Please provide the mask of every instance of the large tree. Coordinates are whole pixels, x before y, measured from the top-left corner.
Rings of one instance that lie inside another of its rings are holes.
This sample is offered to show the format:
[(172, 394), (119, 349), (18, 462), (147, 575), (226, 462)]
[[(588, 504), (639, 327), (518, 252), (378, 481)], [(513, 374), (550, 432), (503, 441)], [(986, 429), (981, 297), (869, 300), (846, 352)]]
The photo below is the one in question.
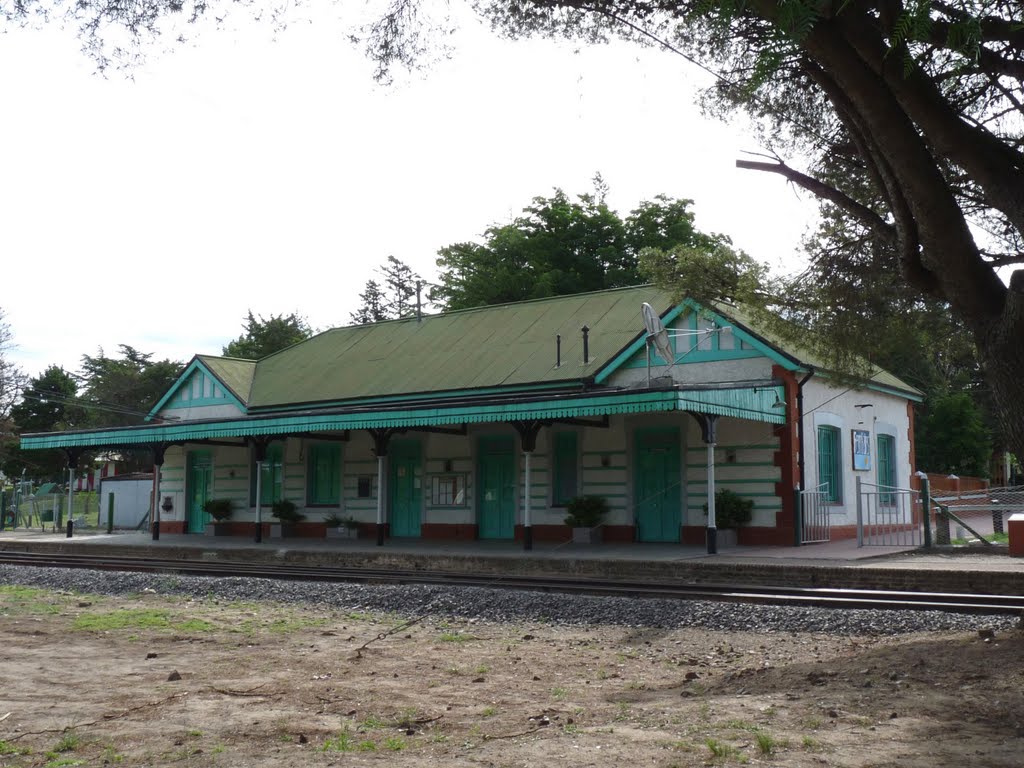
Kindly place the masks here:
[[(59, 366), (51, 365), (41, 374), (29, 380), (22, 393), (22, 400), (11, 408), (10, 415), (14, 430), (19, 434), (58, 431), (76, 427), (85, 423), (85, 413), (76, 400), (78, 385), (76, 379)], [(4, 472), (13, 476), (26, 469), (28, 476), (38, 479), (61, 480), (67, 460), (61, 451), (24, 451), (19, 447), (12, 447), (2, 463)]]
[(5, 319), (4, 312), (0, 308), (0, 461), (4, 461), (9, 452), (14, 450), (17, 444), (15, 426), (11, 417), (11, 410), (17, 402), (27, 378), (18, 365), (11, 360), (10, 356), (13, 346), (13, 332)]
[(143, 353), (128, 345), (121, 344), (119, 348), (120, 357), (107, 356), (101, 348), (96, 356), (83, 355), (80, 377), (83, 383), (78, 404), (85, 410), (84, 426), (90, 427), (139, 425), (159, 399), (172, 385), (182, 370), (182, 363), (167, 359), (154, 362), (152, 353)]
[(306, 339), (312, 335), (312, 330), (305, 319), (295, 313), (286, 315), (256, 316), (249, 310), (243, 326), (243, 334), (223, 347), (223, 354), (227, 356), (246, 359), (260, 359)]
[(368, 280), (360, 297), (361, 304), (357, 310), (349, 315), (355, 324), (367, 324), (389, 319), (398, 319), (412, 316), (423, 309), (424, 298), (422, 294), (424, 280), (406, 264), (395, 256), (389, 255), (384, 263), (376, 269), (381, 278), (379, 282), (373, 279)]
[(557, 188), (551, 197), (537, 197), (511, 223), (491, 225), (484, 233), (483, 242), (460, 242), (441, 249), (437, 261), (440, 272), (439, 285), (432, 290), (430, 297), (450, 310), (634, 285), (646, 281), (640, 270), (639, 255), (646, 248), (686, 247), (704, 251), (728, 242), (724, 237), (702, 234), (695, 229), (689, 200), (674, 200), (662, 195), (643, 202), (624, 219), (605, 204), (606, 187), (598, 174), (593, 193), (582, 194), (573, 199)]

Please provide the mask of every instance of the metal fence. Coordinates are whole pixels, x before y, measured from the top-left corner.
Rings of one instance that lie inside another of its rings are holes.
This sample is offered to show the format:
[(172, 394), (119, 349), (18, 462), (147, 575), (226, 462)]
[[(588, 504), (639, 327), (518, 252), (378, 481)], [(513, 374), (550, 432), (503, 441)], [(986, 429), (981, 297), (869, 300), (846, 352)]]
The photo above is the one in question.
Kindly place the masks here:
[(856, 484), (857, 506), (857, 547), (872, 546), (924, 546), (923, 511), (920, 491), (870, 483), (858, 478)]
[(995, 534), (1005, 534), (1005, 520), (1011, 514), (1024, 511), (1024, 486), (995, 488), (967, 489), (960, 491), (944, 491), (933, 493), (932, 500), (945, 514), (936, 516), (936, 544), (947, 544), (976, 537), (991, 538)]
[(821, 543), (830, 541), (831, 537), (830, 522), (830, 510), (826, 503), (828, 483), (824, 483), (810, 489), (804, 490), (798, 492), (801, 544)]

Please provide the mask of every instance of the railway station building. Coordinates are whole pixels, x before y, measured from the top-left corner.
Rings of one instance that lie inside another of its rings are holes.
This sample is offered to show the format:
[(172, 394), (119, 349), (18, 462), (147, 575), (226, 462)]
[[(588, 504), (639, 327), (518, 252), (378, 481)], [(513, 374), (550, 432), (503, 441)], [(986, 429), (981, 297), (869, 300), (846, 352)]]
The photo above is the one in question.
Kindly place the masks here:
[(833, 538), (853, 535), (856, 509), (855, 484), (858, 478), (881, 487), (908, 488), (914, 467), (913, 408), (921, 393), (881, 369), (855, 384), (830, 374), (809, 354), (779, 342), (731, 306), (702, 307), (647, 285), (331, 329), (257, 362), (197, 354), (140, 426), (22, 436), (23, 448), (63, 448), (73, 467), (82, 451), (148, 448), (155, 459), (158, 532), (202, 534), (211, 524), (203, 504), (211, 498), (233, 500), (232, 534), (269, 536), (272, 504), (289, 499), (305, 517), (299, 535), (325, 536), (325, 519), (338, 516), (356, 521), (362, 534), (385, 544), (391, 537), (476, 540), (565, 541), (572, 535), (564, 522), (568, 500), (581, 495), (603, 496), (611, 509), (603, 524), (604, 541), (705, 543), (709, 497), (724, 488), (754, 502), (753, 519), (738, 530), (739, 544), (794, 546), (816, 535), (800, 512), (800, 490), (818, 493), (817, 524)]

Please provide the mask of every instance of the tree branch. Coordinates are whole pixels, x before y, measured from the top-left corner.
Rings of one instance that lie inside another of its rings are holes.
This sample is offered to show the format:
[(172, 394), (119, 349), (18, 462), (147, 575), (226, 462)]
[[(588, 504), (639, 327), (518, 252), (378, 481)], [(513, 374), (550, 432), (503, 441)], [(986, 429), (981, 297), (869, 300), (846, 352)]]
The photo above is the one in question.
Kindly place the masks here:
[(769, 172), (781, 175), (791, 182), (834, 204), (861, 222), (887, 243), (896, 245), (897, 237), (895, 228), (872, 210), (835, 188), (788, 166), (782, 162), (764, 162), (744, 160), (736, 160), (736, 168)]

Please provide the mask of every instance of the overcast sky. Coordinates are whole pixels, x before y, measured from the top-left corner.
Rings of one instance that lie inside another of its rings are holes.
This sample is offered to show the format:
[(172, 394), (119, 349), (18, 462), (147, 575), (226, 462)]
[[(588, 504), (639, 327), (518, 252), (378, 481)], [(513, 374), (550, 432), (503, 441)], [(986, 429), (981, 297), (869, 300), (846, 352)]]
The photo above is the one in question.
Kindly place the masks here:
[(348, 24), (331, 8), (276, 33), (264, 25), (244, 25), (232, 32), (207, 32), (171, 53), (155, 53), (128, 78), (116, 72), (98, 77), (69, 30), (15, 31), (2, 37), (0, 71), (5, 73), (0, 171), (0, 251), (3, 262), (1, 304), (18, 346), (13, 355), (31, 375), (54, 363), (75, 371), (83, 354), (127, 344), (160, 357), (186, 360), (196, 353), (220, 354), (222, 345), (239, 334), (247, 309), (265, 315), (297, 311), (318, 329), (347, 324), (365, 283), (391, 254), (431, 280), (438, 248), (480, 236), (491, 223), (507, 221), (538, 195), (587, 192), (597, 170), (611, 187), (609, 203), (622, 214), (658, 193), (693, 199), (698, 228), (728, 234), (747, 252), (780, 268), (796, 268), (800, 238), (813, 223), (814, 201), (799, 197), (776, 176), (735, 169), (742, 152), (763, 150), (741, 124), (729, 125), (702, 118), (693, 101), (708, 76), (672, 54), (620, 44), (585, 48), (545, 41), (502, 42), (480, 26), (462, 26), (452, 58), (387, 88), (373, 83), (371, 63), (344, 39)]

